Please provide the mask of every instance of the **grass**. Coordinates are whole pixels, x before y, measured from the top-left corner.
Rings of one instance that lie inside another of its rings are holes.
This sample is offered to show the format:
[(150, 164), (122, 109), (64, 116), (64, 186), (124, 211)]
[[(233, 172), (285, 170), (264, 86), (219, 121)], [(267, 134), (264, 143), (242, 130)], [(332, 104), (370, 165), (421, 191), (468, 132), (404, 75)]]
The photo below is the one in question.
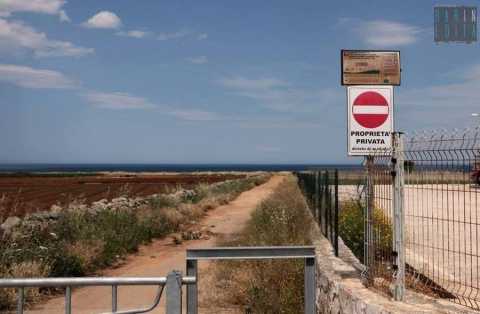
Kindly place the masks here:
[[(234, 199), (242, 192), (266, 181), (269, 176), (255, 176), (242, 179), (231, 180), (210, 185), (200, 185), (196, 187), (195, 197), (187, 196), (180, 199), (164, 195), (158, 195), (149, 199), (148, 204), (133, 208), (121, 208), (93, 211), (71, 208), (60, 213), (59, 220), (48, 222), (34, 220), (22, 223), (9, 237), (4, 237), (0, 243), (0, 278), (33, 277), (75, 277), (88, 275), (116, 263), (126, 255), (136, 251), (140, 245), (173, 232), (181, 231), (182, 227), (198, 220), (209, 210)], [(12, 290), (0, 289), (0, 311), (11, 309), (14, 303)], [(32, 296), (27, 300), (34, 300), (39, 292), (32, 291)]]
[[(250, 313), (303, 313), (303, 299), (304, 269), (303, 260), (267, 260), (263, 261), (217, 262), (216, 268), (216, 281), (220, 292), (214, 302), (221, 306), (238, 307)], [(293, 176), (288, 176), (276, 189), (273, 193), (256, 208), (245, 228), (237, 238), (224, 241), (223, 246), (273, 246), (306, 245), (311, 244), (310, 233), (312, 222), (304, 199)]]

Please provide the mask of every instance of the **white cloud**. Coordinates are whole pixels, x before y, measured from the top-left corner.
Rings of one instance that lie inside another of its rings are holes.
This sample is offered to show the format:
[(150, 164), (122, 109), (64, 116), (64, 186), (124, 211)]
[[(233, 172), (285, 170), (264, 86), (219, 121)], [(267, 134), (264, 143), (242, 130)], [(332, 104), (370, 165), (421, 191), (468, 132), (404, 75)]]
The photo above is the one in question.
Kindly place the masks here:
[(251, 79), (243, 77), (234, 77), (232, 78), (224, 78), (219, 81), (220, 84), (232, 90), (234, 94), (251, 99), (257, 104), (268, 108), (277, 111), (312, 112), (319, 103), (328, 103), (335, 100), (336, 97), (341, 97), (336, 90), (327, 89), (317, 90), (306, 89), (295, 87), (290, 83), (280, 79), (274, 78), (267, 78)]
[(174, 116), (179, 119), (183, 120), (192, 121), (215, 121), (223, 119), (220, 115), (214, 112), (203, 111), (199, 110), (181, 110), (177, 111), (173, 111), (169, 112), (169, 114)]
[(69, 19), (65, 12), (62, 8), (66, 2), (65, 0), (2, 0), (0, 4), (0, 16), (9, 16), (15, 12), (26, 12), (39, 13), (53, 15), (58, 15), (61, 21), (69, 21)]
[(149, 102), (146, 98), (134, 96), (130, 94), (126, 93), (117, 92), (109, 93), (93, 91), (89, 91), (83, 95), (91, 105), (102, 108), (109, 109), (114, 109), (118, 110), (127, 109), (148, 109), (156, 107), (155, 105)]
[(147, 37), (150, 33), (145, 31), (135, 30), (129, 30), (131, 31), (123, 32), (118, 32), (117, 35), (119, 36), (130, 37), (139, 39)]
[(176, 39), (182, 38), (191, 34), (192, 33), (186, 30), (181, 30), (181, 31), (169, 33), (162, 33), (158, 34), (157, 39), (163, 41), (167, 40)]
[(208, 38), (208, 34), (206, 33), (202, 33), (198, 35), (197, 38), (199, 40), (206, 40)]
[(365, 44), (375, 47), (392, 47), (408, 45), (415, 43), (422, 32), (421, 28), (415, 26), (393, 21), (381, 20), (375, 20), (373, 21), (362, 21), (354, 28), (357, 35), (363, 40)]
[(33, 52), (36, 57), (69, 56), (76, 56), (74, 57), (84, 56), (88, 54), (94, 53), (94, 49), (77, 46), (70, 42), (64, 41), (50, 40), (45, 33), (36, 32), (36, 30), (20, 21), (11, 21), (0, 18), (0, 52), (8, 52), (13, 53), (20, 49), (25, 49)]
[(109, 29), (116, 29), (120, 28), (122, 24), (121, 20), (115, 13), (108, 11), (101, 11), (93, 16), (81, 25), (88, 28)]
[(199, 57), (194, 57), (186, 58), (187, 61), (194, 64), (204, 64), (208, 63), (208, 58), (205, 56), (197, 56)]
[(64, 10), (61, 10), (59, 14), (60, 21), (63, 22), (71, 22), (71, 20)]
[(50, 70), (40, 69), (35, 69), (30, 67), (7, 64), (0, 64), (0, 81), (16, 85), (21, 87), (37, 89), (69, 89), (78, 87), (78, 83), (68, 78), (64, 75), (62, 73)]

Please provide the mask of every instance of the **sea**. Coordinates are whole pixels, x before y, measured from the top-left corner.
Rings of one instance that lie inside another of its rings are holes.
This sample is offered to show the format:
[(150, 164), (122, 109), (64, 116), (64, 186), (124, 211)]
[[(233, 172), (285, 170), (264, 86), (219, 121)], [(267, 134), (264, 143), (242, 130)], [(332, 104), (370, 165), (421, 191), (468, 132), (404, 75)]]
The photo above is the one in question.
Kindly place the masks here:
[(54, 172), (207, 172), (214, 172), (237, 171), (245, 172), (266, 171), (296, 171), (319, 170), (331, 170), (335, 169), (344, 170), (358, 170), (362, 169), (361, 164), (265, 164), (91, 164), (32, 164), (0, 164), (0, 172), (17, 173), (31, 173)]

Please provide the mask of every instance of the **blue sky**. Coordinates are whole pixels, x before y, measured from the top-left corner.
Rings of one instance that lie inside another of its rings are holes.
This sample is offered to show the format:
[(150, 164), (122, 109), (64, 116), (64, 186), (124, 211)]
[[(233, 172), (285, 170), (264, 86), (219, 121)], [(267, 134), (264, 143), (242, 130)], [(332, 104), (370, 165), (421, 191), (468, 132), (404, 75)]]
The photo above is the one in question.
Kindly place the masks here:
[[(397, 49), (401, 51), (402, 71), (402, 86), (395, 88), (396, 124), (398, 129), (406, 131), (447, 128), (462, 128), (478, 124), (470, 114), (480, 110), (477, 93), (480, 86), (480, 52), (478, 44), (450, 44), (438, 45), (433, 42), (433, 8), (435, 1), (200, 1), (116, 0), (0, 0), (0, 162), (201, 163), (298, 163), (305, 162), (336, 163), (359, 162), (346, 156), (346, 93), (340, 82), (340, 49)], [(477, 5), (478, 1), (461, 4)]]

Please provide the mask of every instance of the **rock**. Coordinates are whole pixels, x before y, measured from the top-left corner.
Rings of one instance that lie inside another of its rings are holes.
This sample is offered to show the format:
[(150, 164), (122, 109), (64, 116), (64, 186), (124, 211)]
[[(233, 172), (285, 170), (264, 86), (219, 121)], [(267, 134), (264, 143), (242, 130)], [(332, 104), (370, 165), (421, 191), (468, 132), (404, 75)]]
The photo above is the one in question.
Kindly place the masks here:
[(106, 207), (108, 203), (108, 200), (106, 199), (101, 199), (101, 200), (93, 202), (91, 205), (93, 206), (91, 207)]
[(13, 216), (8, 218), (7, 218), (0, 227), (0, 228), (3, 232), (4, 235), (10, 235), (15, 227), (16, 227), (20, 225), (22, 221), (19, 217)]
[(63, 209), (61, 206), (55, 204), (50, 207), (50, 211), (55, 213), (59, 213), (64, 210)]
[(114, 204), (128, 204), (128, 199), (124, 197), (117, 197), (119, 198), (115, 198), (111, 200), (111, 203)]
[(177, 234), (173, 234), (172, 237), (172, 239), (175, 245), (178, 245), (182, 243), (183, 242), (182, 237), (182, 235)]

